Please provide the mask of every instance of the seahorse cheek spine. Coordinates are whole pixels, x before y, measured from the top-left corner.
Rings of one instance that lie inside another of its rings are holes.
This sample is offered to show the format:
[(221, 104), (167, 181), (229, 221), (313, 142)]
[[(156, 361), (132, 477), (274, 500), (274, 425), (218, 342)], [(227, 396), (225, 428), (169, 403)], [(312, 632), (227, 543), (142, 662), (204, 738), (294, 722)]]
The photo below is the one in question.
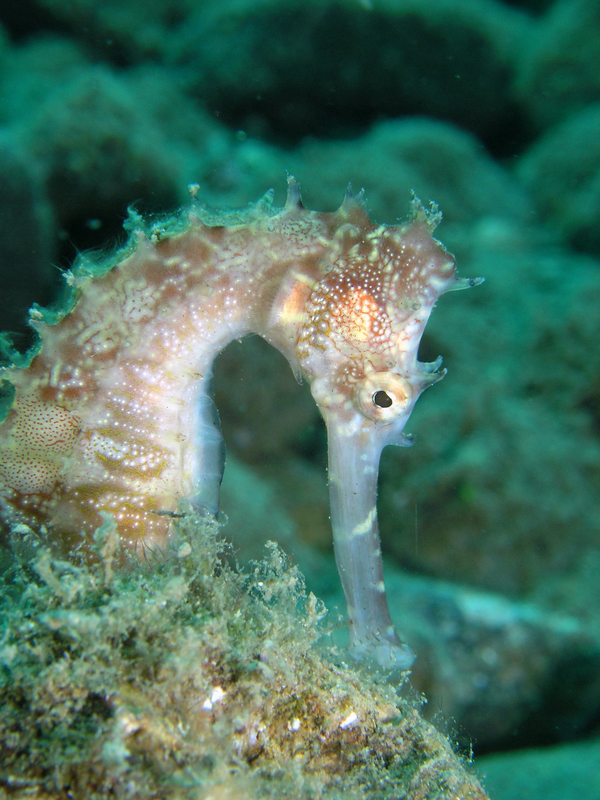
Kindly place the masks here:
[(161, 546), (171, 533), (172, 519), (185, 499), (216, 513), (225, 454), (211, 392), (213, 359), (229, 342), (254, 331), (283, 352), (296, 374), (307, 378), (328, 429), (331, 511), (336, 557), (347, 601), (352, 651), (387, 665), (409, 666), (412, 654), (394, 632), (385, 598), (375, 503), (380, 452), (387, 443), (406, 444), (403, 428), (421, 391), (443, 376), (438, 363), (420, 365), (415, 354), (432, 306), (442, 292), (474, 284), (454, 277), (454, 261), (431, 234), (438, 217), (414, 201), (412, 221), (398, 227), (372, 225), (358, 199), (348, 196), (337, 213), (321, 214), (303, 209), (296, 183), (290, 179), (286, 208), (273, 209), (269, 194), (245, 212), (213, 212), (195, 205), (178, 219), (145, 227), (135, 216), (129, 224), (134, 229), (127, 248), (102, 264), (83, 256), (66, 278), (70, 292), (65, 313), (33, 308), (29, 319), (41, 338), (36, 349), (2, 373), (15, 388), (12, 406), (0, 429), (0, 512), (7, 526), (45, 529), (68, 544), (94, 532), (104, 513), (113, 514), (123, 539), (131, 548)]

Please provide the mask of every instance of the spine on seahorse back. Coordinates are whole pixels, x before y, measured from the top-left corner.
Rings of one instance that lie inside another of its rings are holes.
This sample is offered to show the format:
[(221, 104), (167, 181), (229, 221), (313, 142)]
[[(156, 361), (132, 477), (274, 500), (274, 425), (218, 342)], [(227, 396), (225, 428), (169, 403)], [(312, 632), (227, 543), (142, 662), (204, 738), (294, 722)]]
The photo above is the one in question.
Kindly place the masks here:
[[(370, 555), (365, 574), (381, 574), (379, 549), (360, 545), (364, 530), (378, 543), (374, 503), (379, 454), (385, 443), (404, 443), (402, 429), (421, 390), (442, 376), (435, 365), (419, 365), (416, 359), (417, 346), (432, 306), (441, 292), (468, 284), (454, 277), (454, 262), (430, 234), (436, 219), (415, 202), (412, 222), (393, 228), (371, 224), (360, 202), (348, 195), (339, 211), (325, 215), (303, 209), (295, 182), (291, 179), (285, 208), (272, 209), (269, 195), (244, 212), (212, 212), (195, 205), (170, 222), (145, 226), (137, 216), (130, 219), (131, 237), (126, 248), (101, 264), (83, 256), (66, 278), (70, 294), (65, 313), (53, 313), (34, 307), (29, 320), (40, 336), (38, 348), (1, 376), (14, 386), (14, 401), (0, 429), (0, 512), (7, 525), (43, 528), (67, 541), (92, 532), (101, 524), (103, 512), (114, 516), (123, 540), (133, 547), (160, 546), (169, 535), (173, 518), (185, 498), (216, 513), (223, 462), (222, 445), (210, 389), (214, 357), (232, 340), (254, 331), (285, 353), (296, 374), (306, 375), (335, 445), (330, 452), (332, 515), (336, 550), (357, 649), (380, 637), (393, 643), (381, 580), (374, 588), (358, 578), (355, 554), (361, 549)], [(336, 453), (358, 465), (349, 479)], [(361, 607), (386, 610), (370, 623)]]

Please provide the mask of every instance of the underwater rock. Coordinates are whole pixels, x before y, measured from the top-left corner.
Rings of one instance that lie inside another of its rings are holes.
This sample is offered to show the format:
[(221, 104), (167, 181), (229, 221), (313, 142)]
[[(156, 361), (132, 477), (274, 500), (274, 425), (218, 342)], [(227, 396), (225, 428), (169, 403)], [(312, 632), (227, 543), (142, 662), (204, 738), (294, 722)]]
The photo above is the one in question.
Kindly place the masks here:
[(371, 4), (320, 0), (284, 2), (273, 0), (249, 3), (232, 0), (216, 5), (204, 5), (192, 16), (175, 47), (178, 60), (194, 75), (190, 84), (209, 109), (215, 109), (229, 123), (263, 136), (297, 141), (305, 135), (342, 135), (359, 130), (379, 118), (423, 114), (455, 122), (485, 138), (499, 141), (499, 129), (514, 123), (517, 112), (511, 97), (513, 60), (527, 26), (524, 16), (496, 2), (438, 0), (424, 4), (416, 0), (385, 0)]
[(275, 462), (280, 463), (285, 453), (292, 453), (304, 431), (320, 417), (307, 385), (299, 386), (282, 355), (275, 351), (259, 336), (250, 336), (239, 342), (232, 342), (218, 358), (215, 367), (215, 398), (226, 440), (231, 442), (238, 456), (247, 462), (260, 468)]
[(113, 59), (122, 63), (129, 64), (144, 60), (168, 60), (169, 45), (179, 34), (179, 29), (198, 6), (198, 0), (127, 0), (126, 4), (118, 0), (78, 0), (72, 3), (66, 3), (61, 0), (34, 0), (36, 6), (51, 17), (60, 28), (67, 27), (73, 36), (82, 40), (91, 51), (107, 60)]
[(0, 229), (2, 233), (2, 247), (0, 251), (0, 280), (2, 300), (0, 306), (0, 330), (18, 328), (22, 323), (26, 310), (34, 299), (40, 302), (47, 302), (51, 299), (50, 288), (54, 279), (52, 264), (54, 245), (52, 233), (52, 213), (41, 187), (35, 170), (11, 133), (4, 129), (0, 134), (0, 184), (2, 188), (0, 195)]
[(335, 664), (316, 643), (323, 630), (324, 607), (305, 587), (301, 573), (289, 567), (275, 544), (267, 546), (267, 556), (244, 573), (232, 568), (215, 524), (190, 515), (178, 522), (179, 535), (163, 558), (121, 572), (114, 567), (119, 543), (114, 524), (108, 520), (95, 536), (98, 562), (88, 567), (75, 558), (56, 561), (40, 542), (32, 542), (29, 557), (6, 571), (0, 589), (4, 633), (0, 650), (0, 796), (86, 799), (90, 797), (241, 798), (245, 800), (327, 798), (434, 800), (486, 800), (484, 791), (441, 734), (421, 718), (417, 707), (397, 691), (343, 665)]
[(526, 9), (534, 13), (538, 14), (542, 13), (552, 6), (555, 0), (505, 0), (506, 4)]
[(125, 208), (132, 198), (151, 196), (159, 207), (176, 204), (179, 200), (175, 187), (178, 174), (165, 156), (160, 132), (137, 106), (125, 83), (114, 76), (105, 67), (91, 67), (81, 71), (74, 79), (56, 87), (35, 110), (22, 136), (24, 147), (36, 163), (59, 224), (67, 226), (78, 223), (83, 227), (90, 218), (100, 222), (116, 208)]
[(546, 15), (539, 20), (521, 54), (515, 91), (520, 96), (522, 108), (534, 125), (539, 130), (559, 121), (589, 104), (600, 101), (600, 72), (597, 67), (600, 59), (600, 3), (596, 0), (557, 0), (550, 8)]
[[(6, 80), (7, 74), (10, 68), (11, 48), (8, 34), (3, 23), (0, 20), (0, 92), (1, 94), (3, 84)], [(0, 118), (4, 115), (0, 112)]]
[(414, 190), (420, 198), (434, 199), (443, 210), (444, 230), (451, 232), (455, 224), (470, 225), (489, 217), (509, 219), (514, 222), (529, 223), (533, 210), (531, 198), (511, 173), (485, 152), (477, 138), (451, 124), (422, 117), (414, 117), (378, 122), (363, 135), (352, 140), (328, 140), (307, 139), (291, 154), (296, 176), (307, 188), (311, 201), (327, 207), (334, 206), (341, 191), (349, 180), (354, 187), (374, 186), (368, 197), (369, 208), (378, 219), (391, 221), (403, 212), (399, 202), (402, 195)]
[[(600, 101), (576, 113), (547, 131), (521, 156), (516, 168), (517, 175), (529, 191), (535, 202), (542, 220), (577, 248), (600, 257)], [(600, 40), (597, 48), (600, 54)]]
[(126, 70), (91, 63), (88, 55), (75, 41), (55, 35), (44, 35), (10, 47), (6, 42), (4, 54), (0, 39), (0, 120), (4, 122), (51, 206), (55, 229), (50, 231), (62, 265), (71, 262), (74, 250), (104, 246), (109, 237), (119, 237), (123, 217), (132, 202), (145, 209), (161, 210), (187, 201), (186, 187), (191, 179), (200, 183), (207, 201), (242, 205), (264, 192), (264, 187), (280, 181), (286, 170), (285, 157), (271, 146), (241, 138), (211, 117), (183, 92), (177, 74), (149, 63)]
[(457, 740), (466, 748), (471, 743), (476, 753), (561, 742), (582, 735), (592, 726), (600, 713), (600, 638), (596, 626), (559, 613), (550, 613), (541, 607), (464, 587), (399, 573), (389, 568), (386, 578), (392, 615), (417, 655), (411, 675), (411, 684), (427, 698), (428, 704), (424, 711), (429, 718), (441, 715)]
[(5, 51), (2, 55), (2, 65), (0, 85), (0, 112), (2, 120), (7, 125), (16, 124), (20, 134), (30, 122), (38, 107), (46, 101), (49, 94), (73, 81), (91, 66), (83, 50), (75, 40), (46, 31), (44, 33), (14, 44), (7, 43)]
[[(526, 15), (492, 0), (437, 0), (425, 4), (417, 0), (379, 0), (376, 4), (338, 0), (262, 0), (256, 3), (239, 0), (217, 3), (121, 3), (93, 0), (68, 5), (60, 0), (39, 0), (40, 4), (110, 58), (130, 63), (149, 58), (179, 70), (202, 105), (229, 124), (267, 138), (297, 142), (305, 135), (347, 135), (380, 118), (422, 114), (453, 121), (504, 147), (504, 132), (512, 131), (520, 113), (511, 95), (516, 56), (530, 25)], [(110, 48), (98, 43), (97, 30), (112, 41)]]
[(572, 798), (578, 800), (597, 800), (600, 783), (600, 740), (593, 739), (573, 744), (567, 744), (551, 748), (526, 750), (483, 757), (478, 763), (485, 784), (494, 800), (513, 800), (518, 797), (530, 800), (565, 800)]

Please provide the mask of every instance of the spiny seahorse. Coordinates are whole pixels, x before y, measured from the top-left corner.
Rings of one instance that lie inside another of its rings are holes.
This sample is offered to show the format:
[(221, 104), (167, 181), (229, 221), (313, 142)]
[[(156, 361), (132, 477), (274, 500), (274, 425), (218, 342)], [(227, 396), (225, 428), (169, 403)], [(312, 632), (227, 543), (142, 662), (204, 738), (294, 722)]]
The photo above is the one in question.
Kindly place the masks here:
[(306, 378), (327, 426), (328, 469), (335, 554), (347, 603), (352, 653), (384, 663), (408, 668), (413, 653), (394, 631), (385, 595), (376, 508), (377, 478), (381, 451), (387, 444), (408, 445), (404, 427), (420, 393), (443, 377), (440, 358), (431, 364), (417, 361), (418, 345), (432, 308), (441, 293), (479, 282), (456, 277), (454, 259), (431, 234), (441, 217), (434, 206), (429, 211), (413, 198), (411, 220), (393, 227), (370, 222), (361, 196), (349, 193), (334, 214), (305, 210), (295, 181), (290, 178), (285, 208), (273, 208), (271, 192), (244, 211), (211, 211), (195, 200), (175, 218), (148, 223), (131, 213), (129, 244), (104, 260), (84, 253), (65, 275), (66, 302), (59, 312), (32, 306), (28, 320), (40, 339), (25, 357), (11, 351), (12, 363), (1, 375), (13, 393), (12, 405), (0, 429), (0, 514), (7, 528), (42, 531), (67, 543), (98, 528), (107, 513), (113, 515), (122, 539), (129, 547), (165, 545), (183, 500), (216, 514), (225, 454), (211, 389), (213, 360), (231, 341), (251, 332), (261, 335), (284, 354), (297, 376)]

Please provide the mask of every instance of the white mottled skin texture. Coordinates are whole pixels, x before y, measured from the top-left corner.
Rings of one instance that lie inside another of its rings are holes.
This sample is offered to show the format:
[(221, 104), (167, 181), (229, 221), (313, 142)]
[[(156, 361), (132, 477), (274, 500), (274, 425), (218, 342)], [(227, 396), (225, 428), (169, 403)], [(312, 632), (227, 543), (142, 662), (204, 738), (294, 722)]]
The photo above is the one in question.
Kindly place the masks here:
[(84, 255), (65, 277), (70, 291), (67, 311), (59, 313), (33, 307), (29, 321), (41, 337), (37, 348), (4, 370), (1, 376), (14, 387), (13, 403), (0, 429), (0, 514), (6, 528), (40, 531), (68, 547), (93, 533), (107, 513), (113, 515), (124, 543), (140, 552), (163, 547), (186, 501), (216, 514), (223, 466), (223, 447), (211, 390), (213, 360), (228, 343), (253, 331), (284, 353), (296, 375), (306, 377), (327, 425), (332, 519), (336, 558), (348, 606), (352, 652), (388, 666), (409, 667), (413, 654), (394, 632), (385, 598), (376, 512), (376, 489), (380, 452), (388, 444), (408, 444), (403, 428), (421, 391), (443, 376), (438, 363), (419, 364), (417, 349), (431, 310), (441, 293), (474, 283), (456, 278), (453, 259), (431, 235), (440, 215), (413, 201), (412, 219), (396, 227), (371, 224), (359, 199), (348, 195), (338, 212), (327, 214), (304, 210), (296, 183), (290, 178), (286, 207), (273, 209), (269, 195), (245, 211), (213, 212), (195, 203), (176, 219), (145, 226), (137, 216), (130, 220), (131, 237), (128, 246), (101, 264)]

